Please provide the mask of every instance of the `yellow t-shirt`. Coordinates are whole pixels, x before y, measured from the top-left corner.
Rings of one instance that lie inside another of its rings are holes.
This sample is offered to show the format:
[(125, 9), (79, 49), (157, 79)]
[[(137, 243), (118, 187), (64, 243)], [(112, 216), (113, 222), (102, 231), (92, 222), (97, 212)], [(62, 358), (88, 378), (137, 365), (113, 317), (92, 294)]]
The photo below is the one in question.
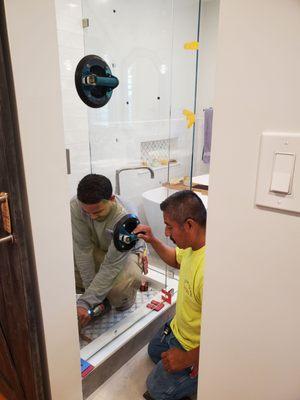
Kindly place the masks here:
[(182, 249), (176, 248), (176, 258), (177, 262), (180, 266), (179, 281), (176, 308), (176, 313), (171, 323), (172, 330), (176, 338), (187, 351), (191, 350), (199, 346), (200, 342), (201, 315), (204, 272), (205, 250), (205, 246), (198, 250), (193, 251), (192, 248)]

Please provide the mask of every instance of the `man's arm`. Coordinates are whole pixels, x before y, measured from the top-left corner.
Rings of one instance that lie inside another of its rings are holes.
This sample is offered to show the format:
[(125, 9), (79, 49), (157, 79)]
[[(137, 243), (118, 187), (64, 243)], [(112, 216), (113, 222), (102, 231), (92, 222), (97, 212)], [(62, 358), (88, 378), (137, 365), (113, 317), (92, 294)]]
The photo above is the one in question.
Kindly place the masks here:
[(79, 207), (74, 199), (71, 203), (71, 211), (72, 233), (73, 243), (74, 259), (75, 263), (80, 275), (84, 288), (87, 289), (94, 278), (95, 274), (95, 268), (93, 254), (93, 244), (91, 238), (91, 233), (88, 224), (81, 215)]
[(88, 314), (88, 310), (103, 302), (107, 294), (111, 289), (115, 279), (122, 269), (128, 253), (126, 252), (122, 253), (117, 251), (112, 241), (107, 253), (98, 272), (95, 276), (92, 282), (81, 297), (77, 301), (77, 312), (79, 320), (81, 326), (85, 326), (91, 319), (90, 315)]
[(170, 247), (166, 245), (154, 236), (150, 227), (145, 225), (138, 225), (138, 226), (134, 231), (135, 234), (146, 242), (152, 245), (152, 246), (156, 252), (164, 262), (173, 267), (178, 268), (179, 268), (179, 265), (176, 260), (176, 253), (175, 248)]
[(95, 276), (89, 287), (87, 288), (85, 292), (78, 300), (77, 305), (84, 308), (94, 307), (102, 302), (112, 287), (115, 279), (122, 269), (127, 257), (130, 252), (119, 252), (115, 247), (112, 240), (104, 259), (98, 272)]

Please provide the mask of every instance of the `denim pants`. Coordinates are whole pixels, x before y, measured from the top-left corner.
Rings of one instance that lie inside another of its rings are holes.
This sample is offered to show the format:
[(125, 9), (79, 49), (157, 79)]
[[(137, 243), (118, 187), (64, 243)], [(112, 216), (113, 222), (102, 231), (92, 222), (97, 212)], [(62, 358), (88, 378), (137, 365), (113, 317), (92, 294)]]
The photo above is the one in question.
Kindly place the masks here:
[(175, 347), (185, 351), (181, 344), (176, 338), (172, 332), (164, 338), (163, 342), (161, 342), (163, 331), (163, 326), (149, 344), (148, 349), (148, 353), (153, 362), (156, 364), (154, 368), (147, 379), (147, 388), (151, 396), (155, 400), (179, 400), (186, 396), (190, 396), (197, 392), (198, 377), (190, 377), (191, 369), (189, 368), (179, 372), (171, 373), (167, 372), (164, 368), (161, 359), (161, 353)]

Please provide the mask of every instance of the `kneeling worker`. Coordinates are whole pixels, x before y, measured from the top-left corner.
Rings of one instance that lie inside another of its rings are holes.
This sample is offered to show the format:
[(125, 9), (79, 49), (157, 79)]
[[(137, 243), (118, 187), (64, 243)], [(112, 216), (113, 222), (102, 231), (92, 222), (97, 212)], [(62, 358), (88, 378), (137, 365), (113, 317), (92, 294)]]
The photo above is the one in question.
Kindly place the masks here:
[(163, 327), (151, 341), (148, 348), (149, 356), (156, 365), (147, 379), (147, 391), (144, 395), (145, 399), (162, 400), (178, 400), (194, 394), (197, 390), (201, 319), (203, 280), (205, 253), (206, 210), (201, 200), (194, 192), (188, 190), (175, 193), (162, 202), (160, 207), (163, 212), (165, 226), (165, 234), (177, 245), (176, 249), (166, 245), (153, 236), (150, 227), (139, 225), (134, 232), (152, 246), (162, 260), (172, 267), (180, 268), (176, 313), (170, 324)]
[(122, 311), (131, 307), (135, 300), (137, 290), (140, 286), (143, 263), (146, 269), (147, 259), (144, 255), (145, 245), (144, 241), (139, 240), (133, 249), (127, 252), (120, 252), (115, 247), (112, 232), (117, 222), (127, 213), (119, 201), (112, 193), (112, 186), (110, 180), (104, 176), (90, 173), (79, 182), (76, 196), (71, 201), (71, 211), (76, 287), (77, 293), (83, 293), (77, 302), (77, 313), (81, 327), (85, 325), (90, 321), (91, 317), (88, 310), (100, 305), (103, 313), (113, 305), (118, 310)]

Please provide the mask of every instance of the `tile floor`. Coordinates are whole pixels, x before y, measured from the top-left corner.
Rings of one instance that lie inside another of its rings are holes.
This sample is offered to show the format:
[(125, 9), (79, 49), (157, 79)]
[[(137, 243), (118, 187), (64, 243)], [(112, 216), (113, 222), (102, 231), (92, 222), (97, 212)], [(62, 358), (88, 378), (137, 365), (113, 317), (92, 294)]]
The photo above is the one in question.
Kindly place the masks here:
[[(89, 396), (87, 400), (143, 400), (143, 394), (146, 390), (145, 382), (147, 377), (154, 365), (147, 355), (147, 346), (145, 346), (119, 370), (109, 379), (95, 392), (90, 396)], [(191, 400), (198, 400), (196, 395), (191, 398)]]
[(147, 376), (154, 365), (147, 355), (147, 347), (144, 347), (119, 370), (109, 379), (95, 392), (86, 400), (142, 400), (144, 396), (142, 396), (146, 389), (145, 382)]
[(81, 329), (80, 344), (81, 349), (104, 333), (111, 329), (117, 324), (134, 314), (138, 310), (146, 304), (150, 302), (154, 297), (160, 293), (160, 290), (149, 286), (149, 290), (146, 292), (142, 292), (138, 291), (135, 302), (131, 308), (123, 312), (117, 311), (113, 308), (110, 312), (100, 318), (96, 318), (84, 328)]

